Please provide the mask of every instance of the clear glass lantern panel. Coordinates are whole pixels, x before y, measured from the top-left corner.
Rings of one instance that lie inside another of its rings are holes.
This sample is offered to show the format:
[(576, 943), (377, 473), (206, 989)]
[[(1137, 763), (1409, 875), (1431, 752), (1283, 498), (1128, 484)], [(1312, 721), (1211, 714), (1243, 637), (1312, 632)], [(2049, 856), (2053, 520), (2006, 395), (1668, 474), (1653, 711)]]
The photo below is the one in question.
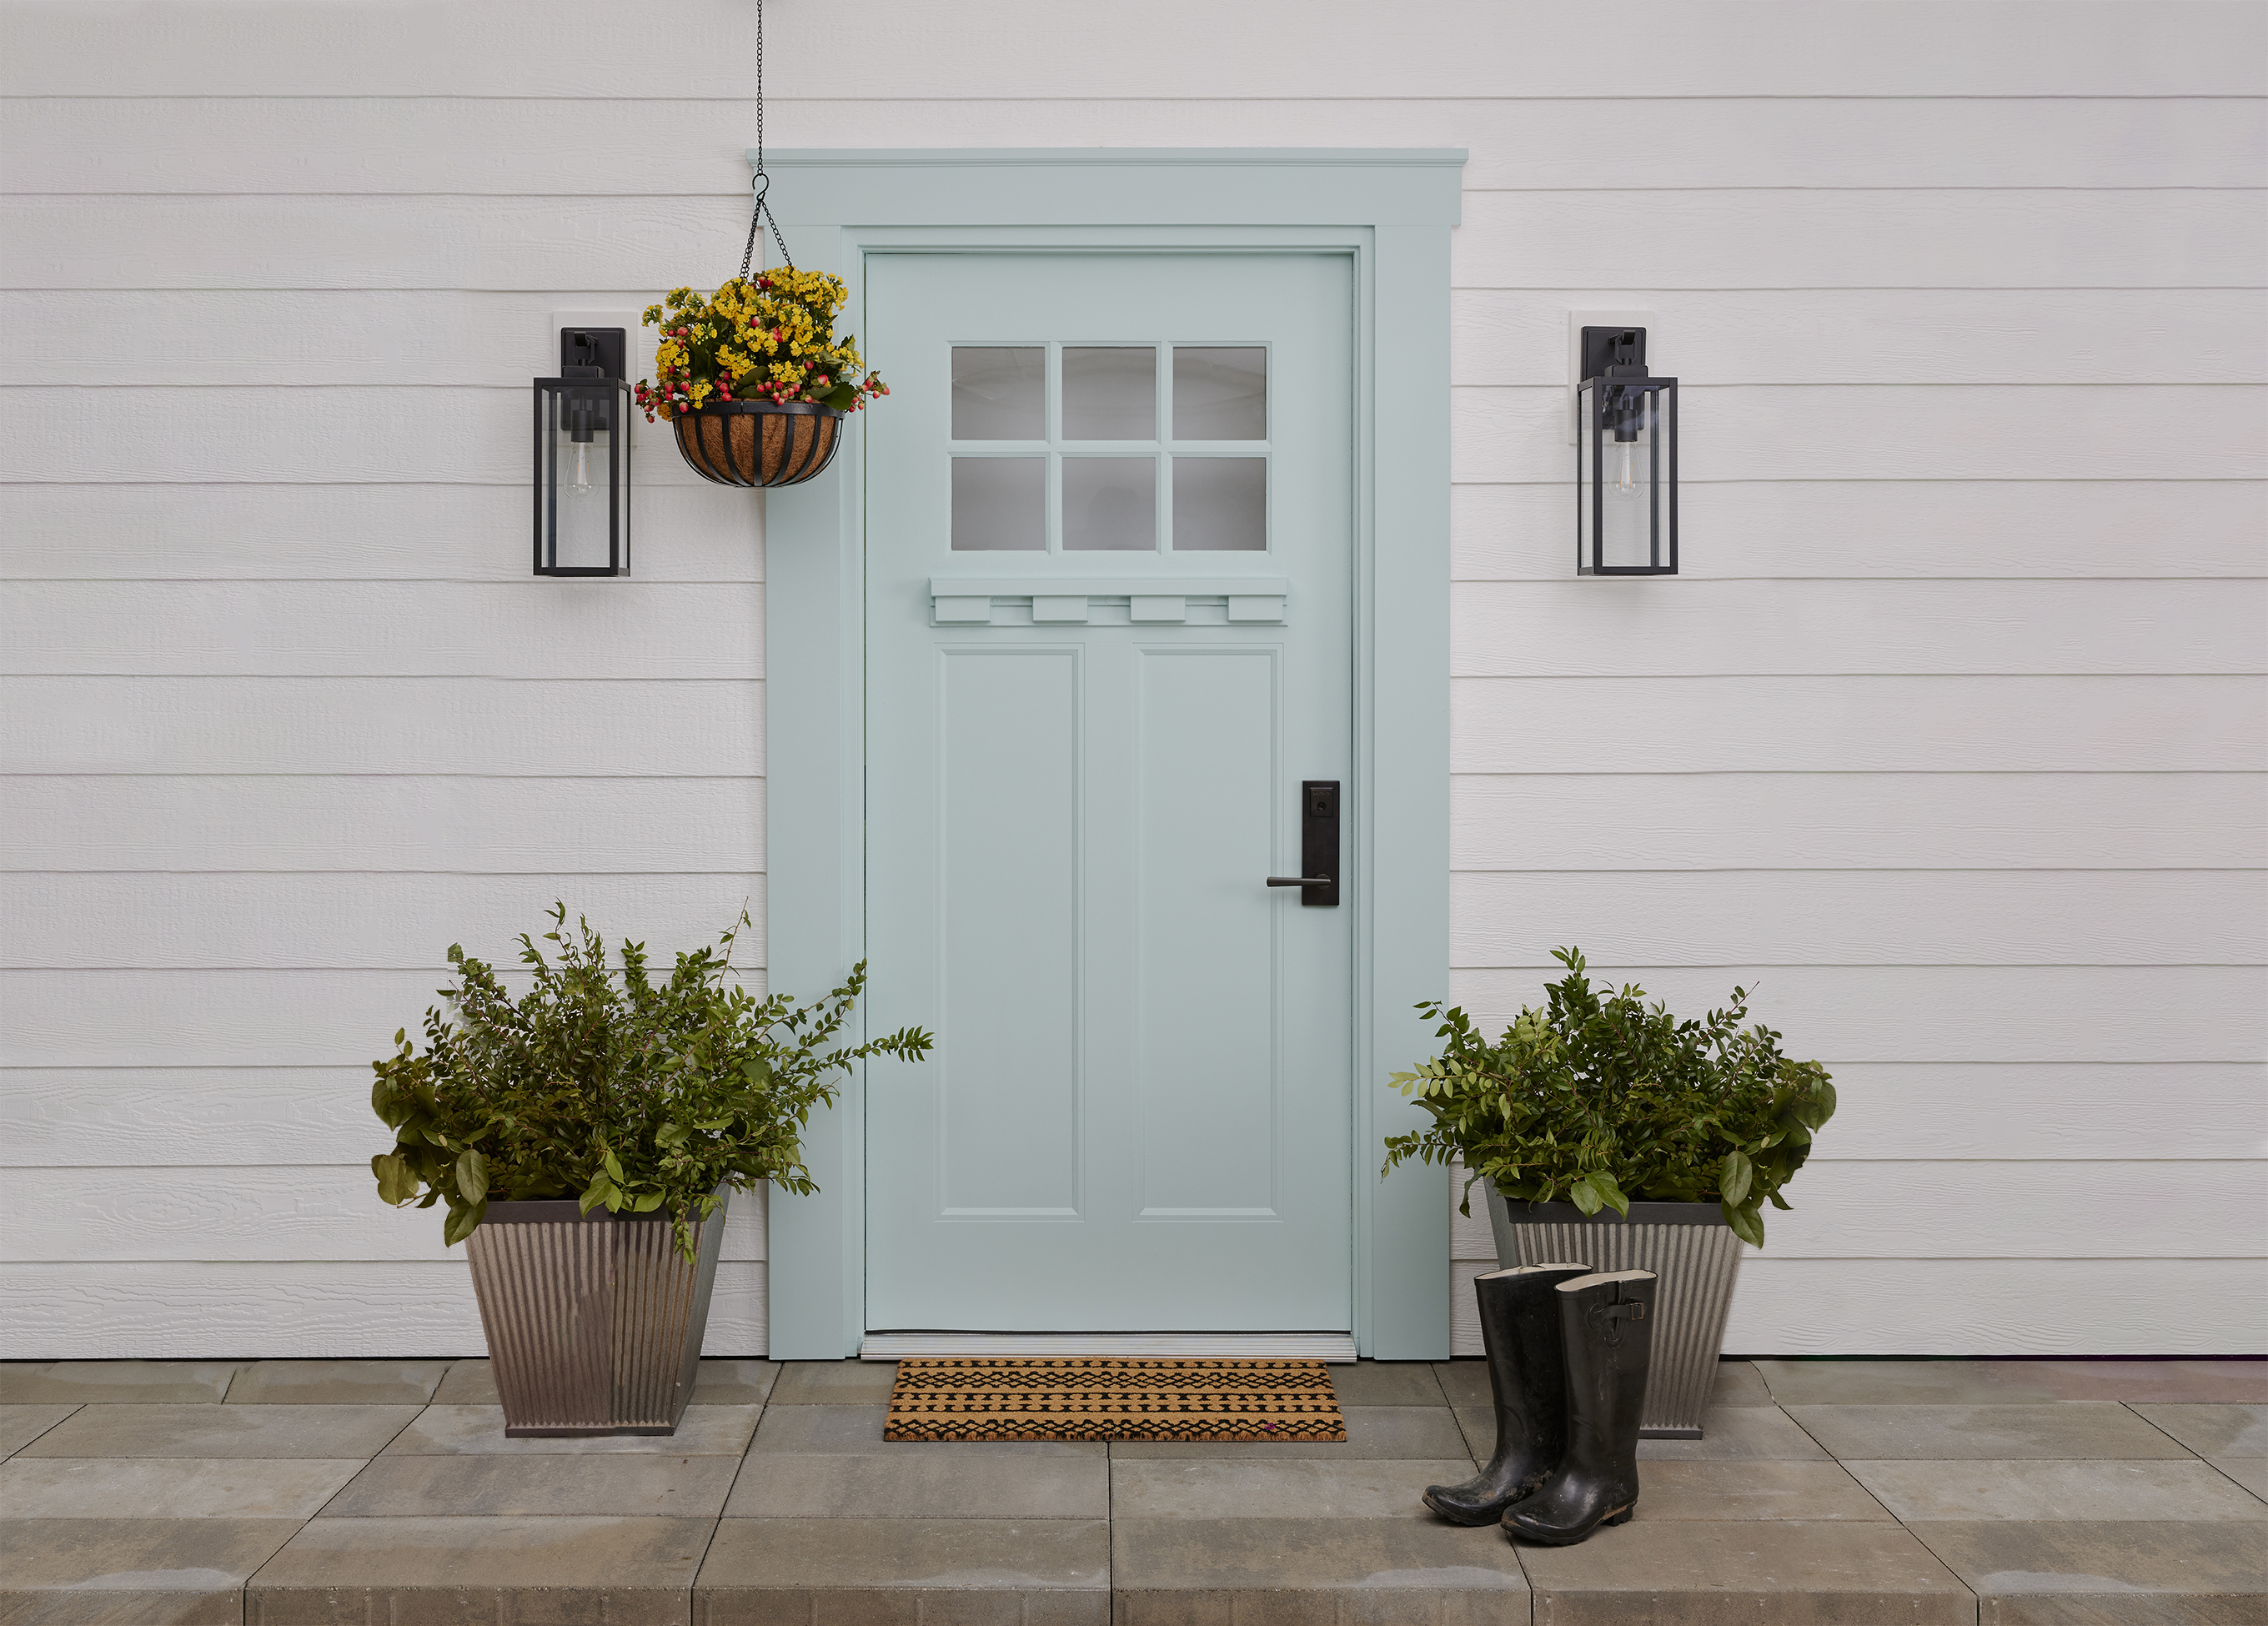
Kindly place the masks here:
[(1084, 457), (1066, 456), (1063, 460), (1063, 546), (1066, 551), (1156, 551), (1156, 463), (1154, 458)]
[(1267, 548), (1267, 460), (1260, 458), (1215, 458), (1176, 456), (1173, 469), (1173, 548), (1175, 552), (1263, 551)]
[(1605, 422), (1600, 420), (1600, 392), (1613, 386), (1589, 384), (1582, 390), (1582, 428), (1579, 441), (1579, 570), (1650, 570), (1657, 567), (1657, 539), (1663, 536), (1662, 482), (1666, 476), (1660, 436), (1660, 394), (1653, 391), (1636, 391), (1605, 396)]
[(1046, 545), (1045, 458), (953, 458), (951, 547), (954, 551), (1044, 551)]
[(1152, 347), (1064, 347), (1062, 360), (1063, 438), (1066, 440), (1154, 440), (1157, 437), (1157, 357)]
[(952, 350), (952, 435), (955, 440), (1017, 439), (1038, 440), (1045, 438), (1045, 349), (1041, 347), (955, 347)]
[(614, 523), (613, 482), (618, 472), (612, 464), (615, 392), (566, 389), (549, 394), (550, 564), (556, 569), (604, 570), (609, 566)]
[(1173, 353), (1173, 438), (1179, 440), (1264, 440), (1267, 436), (1267, 351), (1263, 348), (1176, 347)]

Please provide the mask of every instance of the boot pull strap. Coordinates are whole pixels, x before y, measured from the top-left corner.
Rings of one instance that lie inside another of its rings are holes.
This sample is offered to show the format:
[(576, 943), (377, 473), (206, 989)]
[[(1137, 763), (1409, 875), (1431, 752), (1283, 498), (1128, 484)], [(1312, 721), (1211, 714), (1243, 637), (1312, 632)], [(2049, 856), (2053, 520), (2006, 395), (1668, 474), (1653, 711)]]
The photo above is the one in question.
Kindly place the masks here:
[[(1643, 1301), (1633, 1299), (1602, 1303), (1594, 1306), (1592, 1313), (1605, 1322), (1605, 1343), (1610, 1348), (1619, 1347), (1622, 1338), (1619, 1323), (1624, 1321), (1638, 1321), (1646, 1319), (1646, 1306)], [(1614, 1291), (1619, 1293), (1621, 1290), (1618, 1284)]]

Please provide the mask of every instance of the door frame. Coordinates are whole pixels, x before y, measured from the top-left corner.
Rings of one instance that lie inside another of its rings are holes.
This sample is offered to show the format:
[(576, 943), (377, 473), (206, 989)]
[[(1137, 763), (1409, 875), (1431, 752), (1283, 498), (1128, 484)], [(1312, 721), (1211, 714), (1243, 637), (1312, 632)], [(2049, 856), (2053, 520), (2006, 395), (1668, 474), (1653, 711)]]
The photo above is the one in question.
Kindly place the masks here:
[[(1385, 1083), (1431, 1048), (1432, 1032), (1412, 1006), (1448, 993), (1449, 232), (1460, 221), (1462, 149), (1119, 149), (793, 150), (767, 154), (771, 201), (802, 269), (834, 272), (850, 289), (845, 323), (862, 333), (867, 258), (897, 252), (1327, 252), (1351, 257), (1355, 283), (1353, 773), (1344, 804), (1353, 880), (1342, 897), (1353, 914), (1353, 1332), (1360, 1354), (1384, 1359), (1445, 1359), (1450, 1351), (1447, 1172), (1409, 1164), (1381, 1180), (1382, 1137), (1419, 1125), (1425, 1115)], [(827, 475), (765, 495), (768, 986), (808, 998), (835, 985), (865, 953), (863, 436), (852, 432)], [(854, 1356), (865, 1335), (864, 1078), (851, 1078), (835, 1108), (814, 1114), (803, 1138), (816, 1196), (769, 1191), (769, 1355), (777, 1360)]]

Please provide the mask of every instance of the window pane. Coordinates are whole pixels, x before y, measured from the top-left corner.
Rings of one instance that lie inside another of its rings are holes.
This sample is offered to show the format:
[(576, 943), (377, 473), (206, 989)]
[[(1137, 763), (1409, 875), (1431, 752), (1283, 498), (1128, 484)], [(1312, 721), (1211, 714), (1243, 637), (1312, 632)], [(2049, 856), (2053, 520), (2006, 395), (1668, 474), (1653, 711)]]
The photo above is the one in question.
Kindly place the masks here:
[(1174, 397), (1173, 435), (1175, 439), (1258, 440), (1267, 438), (1266, 350), (1259, 348), (1176, 348), (1174, 351)]
[(998, 348), (954, 347), (952, 353), (953, 391), (952, 432), (954, 439), (1040, 439), (1045, 437), (1044, 399), (1045, 350), (1039, 347)]
[(1045, 547), (1045, 460), (1042, 458), (953, 458), (951, 548), (957, 551), (1043, 551)]
[(1066, 458), (1063, 464), (1064, 545), (1067, 551), (1154, 551), (1156, 545), (1155, 460), (1151, 458)]
[(1174, 549), (1178, 552), (1263, 550), (1266, 546), (1266, 460), (1256, 458), (1217, 458), (1175, 457), (1173, 470)]
[(1065, 439), (1155, 440), (1156, 437), (1156, 353), (1153, 348), (1066, 348), (1063, 353), (1063, 435)]

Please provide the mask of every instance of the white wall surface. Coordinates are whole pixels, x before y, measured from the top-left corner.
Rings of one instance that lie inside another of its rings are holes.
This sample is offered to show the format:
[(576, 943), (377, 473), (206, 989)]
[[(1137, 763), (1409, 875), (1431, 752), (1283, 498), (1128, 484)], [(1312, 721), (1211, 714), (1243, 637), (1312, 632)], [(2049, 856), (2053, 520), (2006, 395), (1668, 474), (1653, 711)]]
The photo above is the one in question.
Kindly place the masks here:
[[(2255, 4), (1567, 4), (1465, 0), (1389, 11), (1339, 0), (1173, 0), (1116, 10), (1027, 0), (774, 0), (770, 138), (778, 145), (1467, 145), (1455, 282), (1454, 970), (1447, 993), (1492, 1021), (1536, 997), (1557, 943), (1688, 1009), (1748, 983), (1764, 1017), (1837, 1072), (1844, 1108), (1744, 1274), (1727, 1345), (1739, 1352), (2198, 1353), (2268, 1349), (2268, 1021), (2263, 463), (2268, 16)], [(0, 4), (0, 1356), (440, 1355), (478, 1349), (470, 1292), (431, 1214), (388, 1212), (372, 1194), (366, 1062), (431, 998), (449, 942), (498, 958), (553, 897), (659, 947), (697, 942), (762, 894), (761, 504), (695, 482), (656, 438), (640, 457), (636, 580), (544, 583), (526, 575), (526, 379), (549, 367), (553, 312), (631, 309), (738, 264), (753, 121), (753, 1)], [(1684, 576), (1652, 583), (1572, 580), (1564, 421), (1569, 310), (1653, 310), (1655, 360), (1684, 379)], [(745, 1199), (729, 1233), (711, 1350), (762, 1351), (764, 1232)], [(1485, 1225), (1457, 1223), (1454, 1269), (1481, 1269)]]

